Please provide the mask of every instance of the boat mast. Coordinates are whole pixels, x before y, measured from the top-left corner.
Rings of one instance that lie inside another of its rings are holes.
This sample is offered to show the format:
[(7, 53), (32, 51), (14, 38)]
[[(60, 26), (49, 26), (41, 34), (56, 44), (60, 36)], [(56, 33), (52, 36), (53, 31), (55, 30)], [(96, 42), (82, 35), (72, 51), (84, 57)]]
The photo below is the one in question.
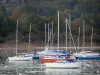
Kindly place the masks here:
[(45, 24), (45, 48), (46, 46), (46, 22)]
[(93, 42), (92, 44), (93, 36), (93, 26), (92, 28), (91, 39), (91, 52), (92, 50)]
[[(93, 38), (93, 26), (92, 28), (91, 39), (91, 51), (92, 53), (92, 49), (93, 43), (92, 44)], [(93, 65), (91, 61), (90, 67), (91, 66)], [(91, 73), (93, 71), (91, 67)]]
[(53, 20), (52, 22), (52, 48), (53, 46)]
[(84, 48), (85, 38), (85, 29), (84, 28), (85, 24), (85, 20), (83, 20), (83, 50), (84, 52)]
[(58, 54), (59, 52), (59, 10), (58, 12)]
[[(71, 34), (69, 31), (70, 37), (69, 35), (70, 39), (70, 47), (69, 52), (71, 55), (71, 42), (72, 36), (71, 38)], [(71, 16), (69, 14), (69, 22), (70, 30), (71, 32)]]
[(80, 28), (79, 26), (78, 38), (78, 51), (79, 53), (79, 49), (80, 39)]
[(30, 44), (31, 32), (31, 25), (30, 23), (29, 34), (29, 38), (28, 49), (28, 54), (30, 51)]
[(52, 40), (51, 35), (52, 29), (50, 29), (49, 35), (50, 39), (49, 43), (50, 41), (50, 48), (52, 46), (52, 42), (51, 38)]
[(48, 45), (47, 45), (49, 48), (49, 22), (48, 25)]
[[(58, 56), (59, 56), (59, 12), (59, 10), (57, 15), (58, 17), (58, 44), (57, 42), (58, 49), (57, 47), (58, 51)], [(60, 58), (58, 57), (57, 56), (57, 60)]]
[(67, 50), (67, 26), (68, 22), (67, 17), (65, 21), (66, 21), (66, 52)]
[(17, 20), (16, 29), (16, 57), (17, 55), (18, 51), (17, 53), (18, 47), (17, 46), (18, 46), (17, 42), (18, 44), (18, 18)]

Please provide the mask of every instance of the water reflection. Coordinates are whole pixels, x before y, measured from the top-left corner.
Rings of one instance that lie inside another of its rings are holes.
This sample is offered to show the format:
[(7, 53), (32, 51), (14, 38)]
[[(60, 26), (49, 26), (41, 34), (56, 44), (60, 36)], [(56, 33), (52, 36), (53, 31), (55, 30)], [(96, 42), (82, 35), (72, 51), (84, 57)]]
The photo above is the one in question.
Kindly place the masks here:
[(99, 71), (100, 73), (100, 61), (80, 61), (82, 65), (81, 69), (62, 69), (64, 70), (60, 69), (45, 69), (44, 65), (39, 63), (38, 61), (17, 61), (7, 62), (7, 61), (4, 63), (0, 63), (0, 75), (100, 75)]
[(46, 69), (45, 73), (47, 74), (45, 75), (77, 75), (81, 72), (80, 69), (62, 69), (64, 70), (60, 69)]

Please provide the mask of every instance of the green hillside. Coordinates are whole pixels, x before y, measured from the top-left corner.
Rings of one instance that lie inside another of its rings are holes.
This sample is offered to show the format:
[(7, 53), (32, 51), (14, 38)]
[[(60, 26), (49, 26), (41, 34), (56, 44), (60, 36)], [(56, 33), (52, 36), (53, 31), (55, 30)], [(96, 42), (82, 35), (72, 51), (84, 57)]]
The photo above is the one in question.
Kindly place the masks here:
[(100, 9), (99, 11), (100, 4), (100, 0), (0, 0), (0, 43), (5, 42), (9, 40), (13, 40), (15, 39), (16, 25), (16, 21), (18, 18), (19, 22), (19, 34), (18, 39), (23, 42), (28, 42), (28, 38), (29, 26), (31, 22), (32, 24), (32, 29), (31, 42), (42, 41), (44, 41), (44, 30), (45, 32), (44, 25), (45, 23), (50, 24), (50, 28), (51, 28), (52, 20), (54, 23), (54, 41), (56, 44), (57, 40), (57, 12), (59, 9), (60, 13), (60, 42), (65, 42), (65, 18), (68, 18), (69, 20), (69, 14), (71, 17), (71, 27), (72, 33), (74, 37), (74, 39), (77, 39), (78, 32), (78, 28), (80, 25), (81, 29), (81, 40), (82, 38), (83, 20), (85, 20), (85, 32), (86, 40), (89, 41), (91, 40), (89, 39), (91, 34), (92, 27), (94, 27), (94, 33), (93, 40), (97, 43), (99, 43), (100, 41), (100, 37), (99, 39), (100, 33)]

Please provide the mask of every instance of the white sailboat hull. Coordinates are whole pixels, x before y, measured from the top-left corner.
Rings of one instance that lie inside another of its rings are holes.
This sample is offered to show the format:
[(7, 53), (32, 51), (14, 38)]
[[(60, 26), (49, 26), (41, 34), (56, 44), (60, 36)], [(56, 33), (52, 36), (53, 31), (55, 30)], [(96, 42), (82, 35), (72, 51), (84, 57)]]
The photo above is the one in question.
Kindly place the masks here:
[(78, 69), (80, 66), (78, 62), (72, 62), (60, 63), (55, 62), (53, 63), (44, 63), (45, 67), (51, 69)]
[(33, 60), (33, 57), (25, 57), (16, 56), (12, 57), (8, 57), (8, 60), (11, 61), (26, 61)]
[(73, 55), (77, 57), (88, 57), (99, 56), (99, 53), (74, 53)]

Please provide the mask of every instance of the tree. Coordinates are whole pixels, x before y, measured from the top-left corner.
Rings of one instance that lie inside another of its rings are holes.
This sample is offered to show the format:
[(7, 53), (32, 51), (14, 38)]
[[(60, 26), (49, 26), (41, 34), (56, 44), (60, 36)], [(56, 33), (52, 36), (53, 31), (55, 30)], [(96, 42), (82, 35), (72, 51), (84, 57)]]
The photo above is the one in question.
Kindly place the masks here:
[(6, 8), (1, 2), (0, 4), (0, 11), (4, 14), (6, 14)]
[(100, 6), (100, 0), (77, 0), (77, 3), (74, 9), (76, 12), (85, 13), (95, 13), (100, 12), (99, 8)]
[(8, 26), (6, 18), (3, 14), (4, 13), (0, 12), (0, 40), (1, 42), (5, 41), (4, 36), (5, 38), (8, 34)]
[(14, 10), (12, 14), (12, 18), (16, 19), (22, 14), (23, 10), (22, 11), (22, 6), (17, 6)]

